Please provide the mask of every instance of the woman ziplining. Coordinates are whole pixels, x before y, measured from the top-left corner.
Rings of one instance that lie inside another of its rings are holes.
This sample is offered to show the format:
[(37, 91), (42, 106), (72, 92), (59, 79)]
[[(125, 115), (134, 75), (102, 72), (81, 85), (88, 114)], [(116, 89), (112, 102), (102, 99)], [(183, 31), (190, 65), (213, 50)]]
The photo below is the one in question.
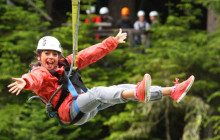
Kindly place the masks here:
[[(38, 63), (32, 65), (32, 69), (30, 73), (26, 73), (20, 78), (12, 78), (15, 82), (9, 85), (9, 91), (13, 94), (19, 95), (22, 89), (31, 90), (37, 94), (46, 104), (49, 115), (54, 117), (53, 112), (58, 112), (57, 116), (61, 121), (76, 125), (82, 125), (95, 117), (99, 110), (105, 109), (116, 104), (125, 103), (129, 101), (141, 101), (147, 103), (151, 101), (159, 100), (164, 96), (169, 96), (179, 103), (189, 90), (193, 83), (195, 78), (191, 76), (185, 81), (179, 84), (177, 78), (174, 86), (170, 87), (151, 86), (151, 77), (149, 74), (145, 74), (143, 80), (135, 85), (136, 84), (127, 84), (115, 85), (108, 87), (99, 86), (88, 90), (83, 83), (79, 74), (78, 75), (78, 70), (82, 69), (91, 64), (99, 60), (112, 51), (121, 43), (125, 43), (127, 35), (126, 33), (122, 33), (121, 29), (115, 37), (110, 37), (99, 43), (83, 50), (79, 52), (75, 60), (74, 61), (75, 54), (78, 29), (78, 24), (79, 10), (78, 10), (76, 30), (74, 40), (74, 50), (72, 55), (59, 59), (62, 54), (62, 49), (59, 41), (55, 37), (49, 36), (42, 37), (39, 41), (37, 47), (36, 52)], [(77, 69), (72, 71), (73, 65), (79, 69)]]

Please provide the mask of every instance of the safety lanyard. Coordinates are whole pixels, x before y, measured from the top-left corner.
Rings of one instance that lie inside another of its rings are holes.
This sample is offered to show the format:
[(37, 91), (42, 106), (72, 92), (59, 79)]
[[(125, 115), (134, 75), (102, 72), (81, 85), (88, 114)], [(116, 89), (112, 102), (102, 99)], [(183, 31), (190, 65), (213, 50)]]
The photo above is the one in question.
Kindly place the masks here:
[(76, 61), (78, 49), (78, 33), (79, 23), (80, 7), (80, 0), (72, 0), (72, 29), (73, 45), (73, 56), (69, 72), (68, 77), (70, 77), (71, 72), (73, 68), (73, 64), (76, 69)]

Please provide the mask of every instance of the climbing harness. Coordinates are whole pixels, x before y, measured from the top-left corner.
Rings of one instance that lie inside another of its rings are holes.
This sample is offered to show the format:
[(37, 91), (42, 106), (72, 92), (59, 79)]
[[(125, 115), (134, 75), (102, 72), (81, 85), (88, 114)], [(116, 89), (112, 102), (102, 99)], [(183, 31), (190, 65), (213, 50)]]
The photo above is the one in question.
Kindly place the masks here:
[[(73, 99), (75, 109), (77, 113), (77, 116), (72, 120), (70, 124), (63, 124), (61, 120), (58, 118), (59, 122), (62, 126), (66, 126), (71, 125), (75, 123), (81, 119), (84, 114), (84, 113), (81, 112), (78, 107), (76, 101), (78, 94), (87, 92), (88, 89), (86, 87), (82, 80), (78, 69), (72, 70), (71, 75), (69, 78), (67, 74), (69, 71), (70, 66), (65, 66), (65, 70), (62, 77), (60, 78), (59, 74), (55, 70), (51, 70), (49, 71), (51, 74), (59, 79), (58, 84), (62, 84), (62, 92), (59, 100), (54, 110), (52, 107), (52, 112), (48, 112), (50, 117), (54, 117), (54, 111), (56, 112), (69, 93), (71, 93), (72, 96), (74, 100)], [(59, 117), (57, 113), (57, 116), (55, 117)]]
[[(76, 66), (76, 60), (78, 49), (78, 43), (77, 41), (79, 24), (80, 6), (80, 0), (72, 0), (72, 25), (73, 33), (72, 31), (73, 41), (73, 55), (70, 67), (68, 62), (62, 54), (61, 52), (61, 54), (64, 58), (66, 62), (67, 63), (59, 63), (59, 65), (63, 65), (65, 68), (64, 72), (62, 77), (60, 77), (56, 70), (50, 70), (49, 72), (54, 76), (58, 78), (58, 84), (60, 85), (50, 98), (48, 101), (42, 97), (38, 96), (33, 96), (28, 100), (30, 101), (35, 98), (38, 98), (42, 100), (46, 105), (46, 113), (47, 113), (49, 117), (54, 118), (52, 117), (57, 117), (59, 122), (62, 126), (68, 126), (73, 124), (80, 120), (83, 116), (85, 114), (81, 112), (78, 107), (76, 101), (78, 94), (83, 92), (87, 92), (87, 88), (86, 87), (82, 81), (80, 76), (79, 71)], [(77, 116), (68, 124), (64, 124), (60, 119), (58, 113), (58, 109), (62, 103), (69, 93), (70, 92), (74, 100), (73, 99), (75, 109), (77, 112)], [(53, 106), (51, 102), (53, 98), (60, 90), (62, 90), (60, 98), (55, 108), (53, 108)]]

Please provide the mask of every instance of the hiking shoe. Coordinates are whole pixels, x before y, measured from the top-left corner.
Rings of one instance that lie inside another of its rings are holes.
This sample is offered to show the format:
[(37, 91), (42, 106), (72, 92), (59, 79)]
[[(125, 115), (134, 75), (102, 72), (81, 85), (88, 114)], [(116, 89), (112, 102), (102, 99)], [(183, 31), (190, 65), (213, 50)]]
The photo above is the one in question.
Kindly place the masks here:
[(182, 99), (187, 93), (191, 87), (194, 81), (195, 77), (193, 75), (191, 76), (187, 79), (188, 80), (181, 82), (183, 83), (178, 83), (179, 79), (177, 78), (176, 77), (176, 82), (173, 83), (175, 83), (174, 90), (174, 92), (169, 96), (179, 103)]
[(150, 98), (150, 94), (151, 96), (150, 92), (151, 80), (151, 76), (149, 74), (145, 74), (143, 80), (141, 82), (137, 83), (136, 90), (135, 88), (136, 92), (137, 99), (143, 102), (149, 102)]

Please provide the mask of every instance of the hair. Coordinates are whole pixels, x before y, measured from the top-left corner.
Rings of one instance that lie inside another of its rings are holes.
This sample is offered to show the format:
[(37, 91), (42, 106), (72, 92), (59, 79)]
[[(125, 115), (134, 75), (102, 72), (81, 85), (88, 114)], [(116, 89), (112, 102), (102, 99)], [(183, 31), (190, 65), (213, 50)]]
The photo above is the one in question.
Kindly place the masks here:
[[(41, 66), (41, 62), (39, 61), (37, 62), (31, 62), (31, 64), (29, 66), (31, 69), (35, 67)], [(35, 55), (36, 60), (38, 56), (41, 56), (42, 52), (42, 50), (35, 50), (34, 52), (36, 56)]]
[[(35, 62), (31, 62), (29, 66), (32, 70), (34, 67), (38, 67), (41, 66), (41, 62), (39, 61)], [(44, 50), (35, 50), (34, 52), (36, 56), (35, 55), (36, 60), (38, 56), (42, 56), (41, 55), (43, 51)], [(59, 52), (58, 51), (59, 55), (59, 58), (61, 58), (62, 54)]]

